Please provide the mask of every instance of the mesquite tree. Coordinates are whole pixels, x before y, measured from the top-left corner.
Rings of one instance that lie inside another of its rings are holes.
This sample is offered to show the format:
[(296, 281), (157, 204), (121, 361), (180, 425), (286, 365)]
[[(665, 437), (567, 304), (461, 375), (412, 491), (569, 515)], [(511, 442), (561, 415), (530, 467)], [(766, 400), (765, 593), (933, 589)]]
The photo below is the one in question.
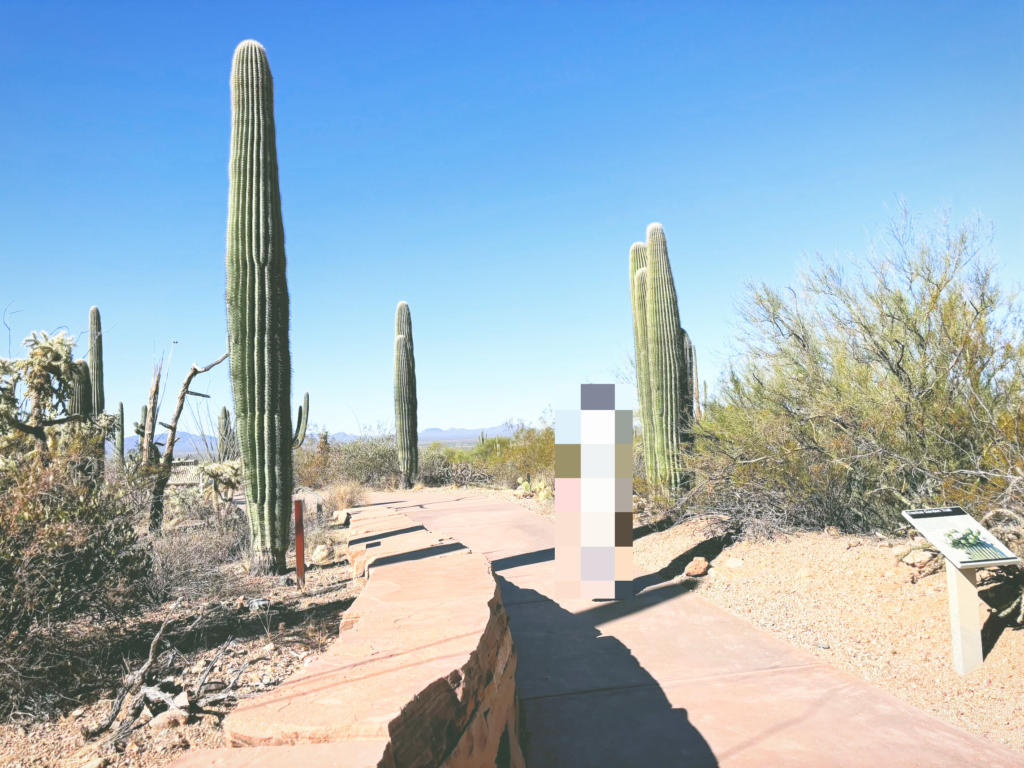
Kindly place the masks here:
[(273, 108), (273, 83), (266, 52), (257, 41), (243, 41), (235, 51), (231, 76), (232, 122), (226, 264), (228, 333), (232, 387), (253, 547), (252, 571), (259, 573), (284, 571), (289, 536), (292, 478), (291, 367), (289, 343), (289, 302)]
[(395, 383), (394, 387), (396, 436), (400, 471), (404, 488), (412, 488), (418, 474), (418, 452), (417, 407), (414, 351), (410, 309), (405, 301), (399, 302), (396, 313), (395, 360)]

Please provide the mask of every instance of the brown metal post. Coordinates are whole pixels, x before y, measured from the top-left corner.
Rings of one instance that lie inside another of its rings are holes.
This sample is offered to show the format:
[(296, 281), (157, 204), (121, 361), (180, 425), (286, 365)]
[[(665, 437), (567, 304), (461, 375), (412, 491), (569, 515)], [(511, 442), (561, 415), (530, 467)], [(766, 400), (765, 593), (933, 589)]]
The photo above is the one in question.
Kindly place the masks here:
[(297, 583), (300, 588), (304, 588), (305, 584), (304, 539), (303, 512), (304, 504), (302, 500), (294, 500), (295, 529), (296, 555), (296, 571)]

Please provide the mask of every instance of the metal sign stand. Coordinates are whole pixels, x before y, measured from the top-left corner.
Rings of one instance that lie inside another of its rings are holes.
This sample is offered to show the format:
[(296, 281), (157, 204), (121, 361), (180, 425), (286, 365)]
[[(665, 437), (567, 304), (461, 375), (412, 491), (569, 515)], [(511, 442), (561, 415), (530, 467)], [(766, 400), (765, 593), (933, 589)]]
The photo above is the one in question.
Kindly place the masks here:
[(964, 677), (983, 663), (981, 631), (980, 602), (977, 590), (977, 572), (979, 568), (1019, 564), (1021, 560), (959, 506), (918, 510), (905, 510), (902, 515), (944, 556), (947, 579), (954, 669)]
[(983, 658), (979, 609), (979, 600), (976, 587), (976, 569), (960, 569), (947, 559), (945, 563), (948, 590), (954, 667), (958, 674), (965, 676), (982, 664)]

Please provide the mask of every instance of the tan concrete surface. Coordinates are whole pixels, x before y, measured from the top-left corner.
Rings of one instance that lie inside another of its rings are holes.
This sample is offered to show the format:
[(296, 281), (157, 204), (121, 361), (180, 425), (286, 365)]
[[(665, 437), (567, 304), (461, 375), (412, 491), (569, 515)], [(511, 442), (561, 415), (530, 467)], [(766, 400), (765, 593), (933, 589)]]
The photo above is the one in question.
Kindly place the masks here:
[(529, 742), (527, 758), (530, 767), (657, 766), (914, 766), (933, 768), (1024, 766), (1024, 756), (941, 721), (761, 631), (689, 592), (685, 584), (660, 584), (627, 601), (552, 600), (554, 524), (513, 503), (501, 503), (486, 495), (416, 492), (371, 495), (377, 507), (401, 511), (439, 536), (449, 536), (489, 558), (496, 573), (518, 650), (517, 687), (524, 702)]

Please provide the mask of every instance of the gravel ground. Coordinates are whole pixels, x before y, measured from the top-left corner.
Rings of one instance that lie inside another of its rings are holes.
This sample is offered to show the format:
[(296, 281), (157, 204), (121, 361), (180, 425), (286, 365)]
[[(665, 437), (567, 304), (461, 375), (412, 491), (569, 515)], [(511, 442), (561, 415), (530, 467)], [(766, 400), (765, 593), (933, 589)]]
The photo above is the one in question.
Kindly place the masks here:
[[(983, 665), (963, 679), (953, 670), (945, 570), (921, 578), (922, 571), (902, 563), (899, 557), (910, 541), (811, 533), (800, 533), (757, 542), (741, 542), (728, 547), (712, 560), (708, 575), (696, 581), (699, 595), (768, 632), (891, 693), (939, 718), (1024, 753), (1024, 629), (1010, 625), (1003, 630)], [(650, 573), (667, 567), (673, 574), (686, 565), (679, 556), (708, 537), (709, 522), (691, 521), (634, 542), (634, 564)], [(982, 605), (982, 621), (989, 620), (989, 609)]]
[[(175, 618), (165, 635), (182, 656), (167, 673), (177, 687), (192, 690), (229, 635), (236, 638), (214, 667), (207, 681), (226, 683), (248, 662), (235, 687), (240, 697), (256, 695), (274, 687), (326, 649), (338, 635), (340, 618), (359, 592), (363, 580), (352, 581), (350, 568), (343, 554), (345, 531), (332, 531), (336, 556), (321, 566), (310, 566), (306, 573), (306, 588), (303, 592), (272, 577), (247, 579), (246, 594), (223, 602), (169, 606), (141, 617), (138, 624), (148, 627), (158, 626), (169, 615)], [(105, 740), (110, 732), (87, 742), (80, 730), (83, 725), (95, 725), (108, 714), (116, 692), (110, 689), (97, 696), (82, 696), (81, 705), (52, 720), (0, 725), (0, 764), (6, 768), (26, 768), (30, 766), (155, 768), (176, 759), (185, 749), (223, 746), (221, 720), (232, 706), (211, 705), (205, 712), (192, 715), (186, 724), (160, 731), (151, 726), (145, 712), (126, 744), (116, 747)], [(251, 611), (248, 602), (255, 597), (270, 599), (270, 610)], [(203, 617), (191, 632), (182, 631), (203, 613)], [(131, 669), (137, 669), (143, 660), (131, 659)]]

